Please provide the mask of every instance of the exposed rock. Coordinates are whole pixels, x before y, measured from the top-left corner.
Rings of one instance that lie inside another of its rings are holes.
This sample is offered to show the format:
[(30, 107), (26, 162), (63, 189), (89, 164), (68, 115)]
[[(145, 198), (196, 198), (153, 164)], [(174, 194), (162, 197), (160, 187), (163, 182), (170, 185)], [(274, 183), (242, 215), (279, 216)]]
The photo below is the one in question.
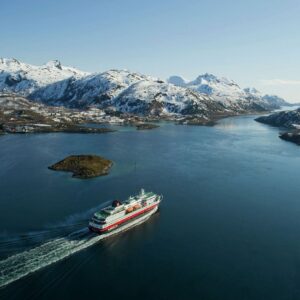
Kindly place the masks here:
[[(74, 133), (106, 133), (112, 132), (116, 131), (108, 128), (101, 128), (89, 127), (74, 125), (65, 125), (67, 126), (62, 125), (64, 126), (51, 127), (49, 131), (45, 130), (39, 132), (55, 132)], [(34, 131), (37, 132), (39, 131)]]
[(137, 130), (147, 130), (157, 128), (160, 126), (154, 124), (148, 123), (141, 123), (136, 125)]
[(283, 111), (271, 114), (267, 116), (262, 116), (255, 119), (256, 121), (274, 126), (279, 127), (294, 128), (298, 126), (296, 125), (300, 126), (300, 108), (295, 110), (289, 111)]
[(292, 142), (297, 144), (300, 145), (300, 130), (294, 130), (296, 131), (287, 132), (280, 134), (279, 137), (284, 140)]
[(79, 126), (82, 124), (102, 122), (121, 121), (121, 119), (108, 116), (102, 110), (94, 109), (81, 110), (69, 109), (62, 107), (47, 106), (39, 103), (32, 102), (25, 98), (12, 93), (0, 93), (0, 130), (9, 133), (40, 133), (57, 132), (80, 133), (103, 133), (115, 131), (107, 128), (98, 128), (83, 126)]
[(283, 111), (271, 114), (267, 116), (262, 116), (255, 119), (256, 121), (270, 125), (274, 126), (279, 127), (289, 128), (291, 130), (280, 134), (279, 137), (284, 140), (292, 142), (297, 144), (300, 145), (300, 108), (297, 108), (299, 109), (288, 111)]
[(195, 116), (196, 117), (191, 117), (185, 118), (177, 122), (177, 124), (182, 125), (196, 125), (201, 126), (206, 125), (204, 126), (214, 125), (214, 121), (213, 121), (209, 119), (204, 118)]
[(84, 179), (105, 175), (107, 175), (113, 163), (112, 161), (95, 155), (73, 155), (68, 157), (49, 167), (49, 169), (53, 170), (62, 171), (73, 172), (73, 177)]

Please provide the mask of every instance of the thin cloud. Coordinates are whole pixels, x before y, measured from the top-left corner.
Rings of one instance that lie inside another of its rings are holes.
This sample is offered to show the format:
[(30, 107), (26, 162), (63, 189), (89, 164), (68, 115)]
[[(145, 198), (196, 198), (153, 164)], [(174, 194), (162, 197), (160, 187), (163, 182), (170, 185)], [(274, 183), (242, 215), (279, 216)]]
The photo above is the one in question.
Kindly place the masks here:
[(265, 85), (300, 85), (300, 80), (292, 80), (276, 79), (268, 79), (264, 80), (261, 80), (261, 83)]

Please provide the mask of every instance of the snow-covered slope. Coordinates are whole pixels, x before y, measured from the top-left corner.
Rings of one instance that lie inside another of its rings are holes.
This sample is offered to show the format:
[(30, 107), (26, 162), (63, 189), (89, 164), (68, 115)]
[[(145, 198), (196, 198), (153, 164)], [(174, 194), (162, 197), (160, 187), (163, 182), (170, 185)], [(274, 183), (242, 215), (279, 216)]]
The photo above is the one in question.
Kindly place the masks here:
[[(263, 101), (257, 91), (248, 89), (242, 90), (234, 82), (223, 79), (219, 80), (215, 76), (207, 74), (198, 77), (195, 81), (188, 83), (183, 79), (177, 78), (176, 85), (154, 78), (125, 70), (112, 70), (101, 73), (92, 74), (78, 79), (73, 77), (57, 82), (51, 84), (37, 90), (30, 95), (31, 99), (54, 105), (62, 105), (70, 107), (77, 107), (97, 106), (101, 108), (114, 107), (117, 111), (145, 114), (169, 114), (173, 113), (188, 114), (199, 114), (203, 116), (211, 115), (215, 113), (222, 114), (232, 114), (253, 111), (262, 111), (272, 108), (267, 102)], [(177, 86), (179, 82), (181, 86)]]
[(0, 93), (0, 110), (2, 109), (6, 109), (6, 110), (10, 109), (19, 110), (30, 109), (33, 105), (34, 107), (34, 103), (23, 97), (16, 94), (8, 93)]
[(245, 97), (245, 92), (234, 82), (225, 78), (218, 78), (212, 74), (207, 73), (197, 77), (196, 79), (191, 81), (187, 81), (179, 76), (171, 76), (168, 80), (168, 82), (177, 85), (185, 86), (201, 93), (204, 93), (208, 95), (214, 96), (214, 99), (222, 102), (225, 104), (227, 104), (233, 100), (237, 100), (241, 98)]
[(118, 111), (132, 113), (157, 115), (158, 114), (171, 114), (175, 113), (188, 114), (198, 114), (205, 116), (213, 112), (223, 112), (224, 108), (221, 104), (216, 102), (208, 96), (188, 89), (176, 86), (155, 78), (123, 70), (111, 70), (106, 72), (87, 76), (80, 79), (70, 78), (47, 86), (38, 90), (29, 96), (36, 101), (42, 101), (52, 105), (63, 105), (71, 107), (76, 107), (97, 106), (103, 108), (112, 107)]
[(278, 102), (265, 98), (255, 89), (242, 89), (234, 82), (225, 78), (218, 78), (210, 73), (199, 76), (194, 81), (188, 81), (178, 76), (171, 76), (167, 82), (148, 76), (126, 70), (110, 70), (105, 72), (89, 74), (70, 67), (63, 67), (59, 61), (53, 61), (41, 66), (35, 66), (23, 63), (15, 59), (0, 59), (0, 91), (17, 93), (32, 100), (50, 105), (59, 105), (76, 108), (84, 108), (90, 106), (96, 106), (100, 108), (111, 108), (123, 112), (145, 114), (171, 114), (176, 113), (186, 115), (197, 115), (203, 117), (211, 116), (215, 114), (233, 114), (254, 111), (262, 111), (278, 107)]
[(282, 98), (275, 95), (264, 95), (263, 98), (264, 101), (266, 101), (271, 104), (275, 106), (291, 106), (293, 105), (289, 103)]
[(214, 99), (223, 103), (226, 108), (231, 109), (236, 109), (240, 107), (244, 109), (250, 108), (261, 107), (265, 109), (270, 109), (277, 108), (280, 106), (279, 102), (273, 101), (268, 97), (264, 98), (255, 88), (248, 88), (242, 89), (238, 84), (233, 81), (226, 78), (219, 78), (212, 74), (207, 73), (197, 77), (196, 80), (188, 81), (179, 76), (173, 76), (169, 77), (167, 81), (175, 85), (182, 86), (195, 90), (195, 91), (209, 95)]
[(32, 93), (29, 97), (32, 99), (45, 102), (54, 105), (64, 105), (73, 107), (93, 105), (99, 105), (119, 95), (123, 90), (127, 88), (132, 84), (141, 80), (156, 80), (149, 77), (137, 73), (133, 73), (126, 70), (112, 70), (101, 73), (92, 74), (78, 79), (73, 77), (51, 84)]
[(79, 78), (87, 75), (88, 73), (80, 71), (74, 68), (62, 66), (60, 62), (56, 60), (50, 61), (44, 65), (40, 66), (36, 66), (24, 63), (19, 61), (15, 59), (0, 58), (0, 91), (13, 92), (18, 93), (21, 95), (26, 96), (34, 91), (39, 88), (58, 81), (71, 77)]
[(174, 113), (178, 114), (187, 115), (196, 114), (205, 117), (217, 112), (221, 113), (224, 109), (221, 105), (212, 100), (209, 96), (200, 94), (188, 89), (172, 85), (162, 81), (157, 81), (143, 80), (135, 83), (126, 89), (113, 100), (111, 104), (120, 111), (156, 115), (165, 115)]
[(170, 83), (171, 83), (177, 86), (186, 87), (187, 85), (188, 80), (187, 82), (187, 80), (180, 76), (174, 75), (175, 76), (170, 76), (167, 81)]

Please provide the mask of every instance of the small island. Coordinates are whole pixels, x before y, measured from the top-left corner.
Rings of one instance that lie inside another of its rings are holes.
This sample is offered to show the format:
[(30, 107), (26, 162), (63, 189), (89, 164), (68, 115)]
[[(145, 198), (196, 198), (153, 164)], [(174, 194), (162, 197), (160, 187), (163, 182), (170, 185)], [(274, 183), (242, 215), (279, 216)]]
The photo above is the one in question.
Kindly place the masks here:
[(49, 167), (48, 168), (52, 170), (71, 172), (73, 172), (72, 177), (84, 179), (91, 178), (99, 176), (107, 175), (113, 163), (112, 161), (99, 156), (93, 155), (71, 155)]
[(148, 123), (138, 123), (140, 124), (136, 124), (136, 129), (139, 130), (147, 130), (157, 128), (160, 126), (154, 124)]

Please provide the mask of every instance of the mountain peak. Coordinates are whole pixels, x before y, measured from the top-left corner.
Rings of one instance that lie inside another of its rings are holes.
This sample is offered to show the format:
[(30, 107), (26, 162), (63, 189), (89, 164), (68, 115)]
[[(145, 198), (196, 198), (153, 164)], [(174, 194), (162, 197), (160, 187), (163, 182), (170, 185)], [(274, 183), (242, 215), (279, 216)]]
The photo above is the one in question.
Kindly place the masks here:
[(0, 64), (10, 65), (13, 64), (20, 65), (20, 61), (14, 58), (0, 58)]
[(260, 94), (260, 93), (257, 89), (252, 87), (253, 88), (249, 87), (246, 87), (248, 88), (244, 88), (244, 91), (247, 93), (256, 94)]
[(209, 81), (213, 81), (217, 80), (217, 77), (214, 75), (210, 73), (205, 72), (207, 73), (204, 74), (197, 77), (199, 78), (203, 78)]
[(62, 70), (62, 66), (60, 61), (58, 60), (51, 60), (47, 62), (46, 65), (48, 67), (53, 68), (57, 68), (61, 70)]
[(14, 58), (0, 58), (0, 90), (6, 90), (17, 93), (21, 94), (25, 97), (37, 89), (44, 86), (72, 77), (80, 78), (89, 74), (81, 71), (71, 67), (66, 67), (61, 65), (60, 61), (56, 60), (52, 60), (40, 66), (28, 64), (28, 63), (21, 62)]
[(187, 80), (186, 80), (182, 77), (177, 75), (174, 75), (170, 76), (167, 80), (167, 82), (173, 84), (177, 86), (185, 87), (187, 82)]

